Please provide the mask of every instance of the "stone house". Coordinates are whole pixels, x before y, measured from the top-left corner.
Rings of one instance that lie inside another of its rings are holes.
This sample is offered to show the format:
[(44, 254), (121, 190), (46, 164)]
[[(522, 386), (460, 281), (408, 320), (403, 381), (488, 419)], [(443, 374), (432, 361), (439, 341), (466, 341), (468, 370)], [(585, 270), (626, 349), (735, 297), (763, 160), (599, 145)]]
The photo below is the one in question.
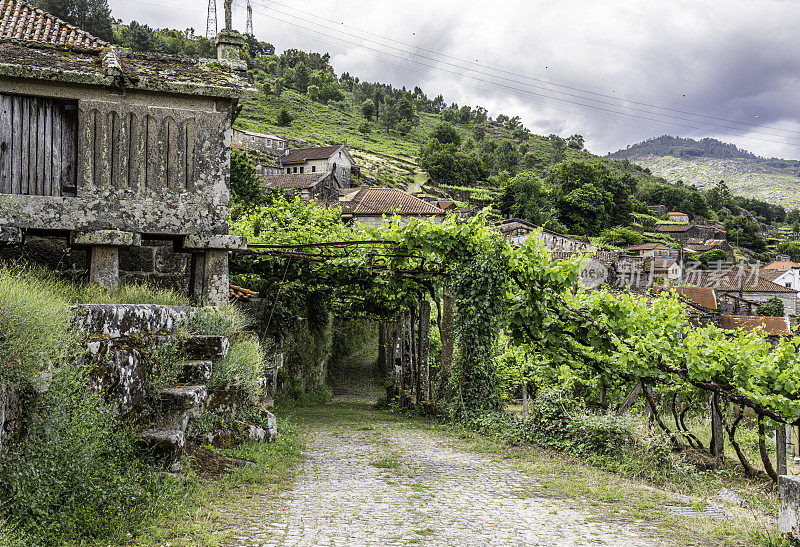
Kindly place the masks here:
[(727, 296), (733, 297), (726, 299), (739, 309), (745, 301), (749, 308), (756, 307), (773, 298), (777, 298), (783, 302), (784, 310), (786, 315), (795, 315), (798, 311), (798, 291), (773, 282), (761, 274), (759, 269), (731, 269), (719, 271), (687, 271), (684, 277), (685, 285), (691, 285), (714, 288), (720, 302)]
[(734, 331), (754, 332), (757, 331), (764, 335), (774, 348), (779, 343), (781, 338), (792, 337), (794, 334), (790, 323), (788, 317), (772, 317), (727, 315), (724, 314), (720, 316), (720, 327), (727, 330)]
[(664, 259), (678, 259), (680, 255), (679, 249), (672, 248), (660, 243), (647, 243), (643, 244), (633, 245), (622, 249), (631, 255), (645, 258)]
[(687, 242), (691, 238), (707, 240), (710, 239), (726, 239), (726, 232), (717, 226), (703, 226), (695, 224), (661, 224), (656, 227), (656, 233), (668, 235), (683, 243)]
[(284, 154), (289, 147), (288, 139), (274, 135), (253, 132), (233, 127), (232, 144), (246, 151), (255, 151), (259, 153), (277, 157)]
[(699, 239), (691, 238), (684, 244), (684, 251), (687, 255), (692, 254), (703, 254), (703, 253), (715, 250), (719, 250), (723, 252), (728, 260), (735, 258), (735, 253), (732, 247), (726, 239)]
[(262, 188), (267, 189), (277, 188), (282, 189), (291, 195), (299, 195), (304, 202), (315, 200), (326, 205), (337, 203), (341, 190), (338, 181), (331, 172), (322, 172), (318, 173), (278, 174), (263, 176)]
[(762, 275), (769, 275), (771, 280), (776, 283), (786, 286), (786, 287), (800, 290), (800, 263), (792, 262), (793, 261), (775, 261), (765, 266), (762, 270)]
[(355, 162), (347, 149), (346, 145), (319, 147), (288, 150), (281, 156), (277, 157), (277, 165), (281, 167), (285, 174), (332, 173), (341, 188), (349, 188), (351, 175)]
[(662, 258), (657, 258), (653, 260), (653, 268), (654, 276), (670, 280), (679, 280), (681, 276), (681, 267), (677, 260), (670, 258), (666, 259)]
[(154, 272), (157, 252), (135, 252), (150, 244), (166, 249), (159, 253), (163, 270), (181, 269), (182, 283), (199, 301), (220, 302), (228, 299), (228, 250), (243, 248), (246, 242), (228, 235), (228, 214), (231, 128), (241, 98), (258, 96), (240, 56), (245, 39), (235, 31), (223, 30), (216, 39), (218, 58), (214, 60), (125, 52), (20, 0), (4, 0), (0, 5), (0, 240), (23, 248), (45, 238), (57, 240), (62, 251), (68, 247), (87, 258), (90, 280), (112, 287), (121, 281), (121, 261), (138, 274)]
[(516, 244), (521, 246), (532, 235), (541, 241), (544, 246), (550, 251), (574, 253), (594, 253), (598, 251), (598, 247), (585, 240), (560, 234), (537, 226), (524, 220), (512, 218), (501, 221), (495, 224), (496, 229), (502, 233)]
[(427, 220), (438, 224), (445, 218), (445, 212), (441, 209), (399, 189), (381, 188), (350, 188), (342, 190), (338, 203), (342, 211), (342, 218), (373, 226), (380, 226), (388, 217), (399, 216), (401, 225), (407, 225), (413, 218)]
[(668, 215), (669, 221), (684, 224), (689, 224), (689, 215), (681, 212), (669, 212)]

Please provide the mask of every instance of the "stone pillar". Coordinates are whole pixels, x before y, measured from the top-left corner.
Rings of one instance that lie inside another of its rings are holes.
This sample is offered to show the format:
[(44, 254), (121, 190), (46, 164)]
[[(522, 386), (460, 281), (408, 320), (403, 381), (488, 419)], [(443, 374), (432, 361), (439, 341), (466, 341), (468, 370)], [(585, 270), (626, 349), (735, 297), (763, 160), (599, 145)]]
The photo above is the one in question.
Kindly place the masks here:
[(776, 435), (776, 465), (777, 475), (787, 475), (787, 430), (785, 424), (779, 424), (775, 431)]
[(778, 526), (780, 534), (785, 534), (794, 539), (800, 539), (800, 476), (789, 476), (783, 475), (778, 477), (779, 509), (779, 513)]
[(401, 388), (409, 392), (413, 386), (412, 380), (413, 376), (413, 347), (413, 339), (412, 318), (410, 313), (403, 314), (403, 329), (402, 359)]
[[(228, 301), (229, 283), (228, 252), (232, 250), (243, 250), (247, 248), (246, 238), (238, 236), (222, 235), (213, 235), (209, 236), (185, 236), (183, 243), (183, 249), (191, 251), (203, 251), (202, 260), (198, 257), (193, 260), (193, 267), (192, 278), (194, 286), (189, 289), (195, 297), (199, 296), (200, 303), (206, 305), (219, 305)], [(198, 284), (202, 283), (202, 289)]]
[(419, 349), (418, 356), (419, 364), (418, 366), (420, 379), (421, 391), (418, 396), (424, 401), (428, 401), (432, 400), (432, 395), (430, 365), (429, 355), (430, 347), (430, 317), (431, 307), (430, 303), (426, 298), (420, 301), (419, 332)]
[(94, 230), (92, 231), (79, 231), (72, 234), (72, 244), (78, 246), (91, 246), (91, 254), (89, 274), (90, 281), (112, 290), (117, 288), (120, 282), (119, 271), (119, 247), (141, 246), (141, 235), (137, 234), (115, 230)]
[(443, 290), (442, 303), (442, 317), (439, 318), (441, 342), (442, 347), (441, 352), (441, 366), (442, 370), (445, 374), (449, 374), (452, 367), (454, 348), (453, 313), (454, 302), (449, 290), (446, 286)]

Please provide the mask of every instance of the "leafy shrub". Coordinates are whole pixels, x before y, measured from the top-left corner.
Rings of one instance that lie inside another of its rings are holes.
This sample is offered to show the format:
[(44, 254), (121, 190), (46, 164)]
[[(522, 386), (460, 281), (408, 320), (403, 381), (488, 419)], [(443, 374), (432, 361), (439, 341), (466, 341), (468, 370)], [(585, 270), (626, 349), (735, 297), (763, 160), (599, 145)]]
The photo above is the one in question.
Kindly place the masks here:
[(25, 403), (35, 407), (25, 439), (9, 447), (0, 476), (0, 489), (6, 501), (3, 508), (9, 520), (16, 525), (31, 545), (47, 544), (60, 545), (82, 540), (98, 540), (121, 539), (147, 517), (153, 501), (161, 496), (163, 491), (152, 469), (138, 459), (133, 438), (128, 432), (118, 427), (110, 409), (104, 404), (99, 394), (86, 389), (87, 373), (75, 363), (54, 368), (48, 390)]
[(633, 425), (629, 419), (611, 414), (581, 414), (574, 417), (570, 425), (571, 429), (570, 434), (573, 440), (573, 444), (584, 454), (598, 454), (604, 456), (611, 456), (621, 451), (626, 447), (633, 446), (636, 438)]

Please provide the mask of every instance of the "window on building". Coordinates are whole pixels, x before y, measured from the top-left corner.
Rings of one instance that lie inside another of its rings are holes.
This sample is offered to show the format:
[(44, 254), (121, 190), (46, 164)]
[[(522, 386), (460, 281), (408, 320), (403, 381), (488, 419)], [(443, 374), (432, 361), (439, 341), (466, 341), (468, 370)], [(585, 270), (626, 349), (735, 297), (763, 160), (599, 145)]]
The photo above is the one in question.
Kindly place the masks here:
[(255, 142), (255, 137), (253, 136), (251, 136), (251, 142)]
[(271, 147), (272, 146), (272, 142), (271, 139), (267, 139), (266, 141), (266, 145), (267, 147)]
[(338, 154), (339, 158), (341, 158), (342, 157), (342, 153), (340, 151)]
[(304, 166), (301, 166), (299, 169), (300, 173), (304, 173)]
[(312, 169), (312, 173), (316, 172), (316, 166), (312, 165), (311, 167)]
[(78, 109), (76, 101), (65, 101), (45, 98), (0, 94), (0, 165), (6, 165), (0, 174), (0, 193), (45, 196), (76, 196), (77, 178)]
[(286, 173), (289, 174), (291, 173), (291, 168), (286, 168)]
[(298, 167), (294, 167), (293, 170), (294, 173), (298, 173)]
[(284, 143), (281, 141), (277, 141), (277, 146), (279, 149), (283, 149), (284, 147)]

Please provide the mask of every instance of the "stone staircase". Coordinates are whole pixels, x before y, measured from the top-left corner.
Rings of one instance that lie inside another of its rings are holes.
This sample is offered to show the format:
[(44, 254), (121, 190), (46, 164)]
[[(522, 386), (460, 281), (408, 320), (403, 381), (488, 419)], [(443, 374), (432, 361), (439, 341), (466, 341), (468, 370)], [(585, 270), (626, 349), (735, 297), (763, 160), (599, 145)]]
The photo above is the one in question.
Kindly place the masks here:
[(186, 430), (190, 419), (201, 415), (209, 395), (205, 383), (210, 379), (214, 362), (224, 357), (228, 350), (228, 339), (222, 336), (195, 335), (181, 340), (181, 353), (188, 358), (183, 362), (178, 378), (178, 383), (161, 389), (157, 397), (156, 412), (157, 419), (154, 425), (140, 433), (140, 440), (158, 461), (177, 470), (186, 442)]

